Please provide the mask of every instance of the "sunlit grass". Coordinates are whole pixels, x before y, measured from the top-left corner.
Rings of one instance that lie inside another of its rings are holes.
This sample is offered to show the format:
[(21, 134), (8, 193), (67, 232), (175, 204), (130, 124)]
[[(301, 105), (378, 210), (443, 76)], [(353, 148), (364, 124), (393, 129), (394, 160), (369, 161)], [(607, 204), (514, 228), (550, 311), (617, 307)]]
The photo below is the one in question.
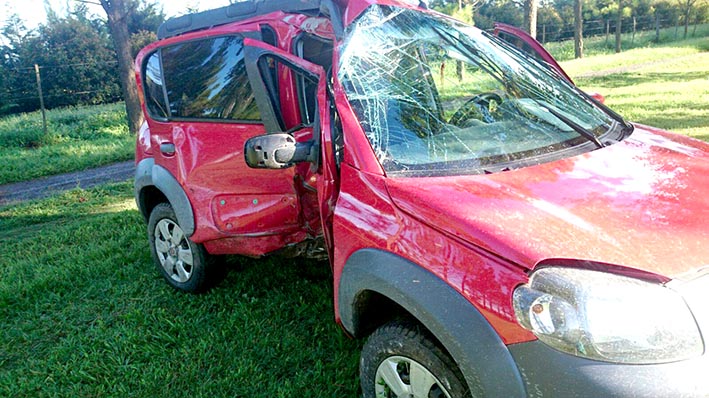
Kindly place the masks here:
[(123, 104), (116, 104), (53, 110), (48, 112), (48, 130), (46, 135), (43, 130), (41, 113), (37, 112), (12, 116), (0, 119), (0, 163), (4, 164), (0, 171), (0, 184), (27, 180), (40, 177), (85, 169), (132, 158), (134, 149), (134, 138), (128, 131)]
[[(702, 139), (709, 140), (709, 52), (699, 52), (698, 48), (693, 48), (693, 54), (680, 56), (671, 48), (646, 48), (610, 56), (594, 57), (590, 62), (598, 73), (592, 77), (587, 74), (590, 69), (577, 67), (585, 60), (566, 61), (562, 66), (567, 68), (579, 86), (588, 92), (598, 92), (604, 95), (609, 106), (630, 120)], [(617, 69), (620, 64), (633, 65), (625, 69)], [(685, 55), (688, 47), (681, 47), (680, 52)], [(633, 59), (640, 60), (636, 65), (628, 62)]]

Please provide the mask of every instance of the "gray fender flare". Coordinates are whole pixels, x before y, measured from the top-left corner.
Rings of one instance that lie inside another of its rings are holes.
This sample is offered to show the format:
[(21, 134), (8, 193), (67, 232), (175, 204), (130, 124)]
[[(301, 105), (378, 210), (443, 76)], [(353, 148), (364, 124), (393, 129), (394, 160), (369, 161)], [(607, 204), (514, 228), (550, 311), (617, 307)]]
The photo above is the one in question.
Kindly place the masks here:
[(526, 389), (513, 357), (496, 332), (478, 310), (458, 292), (435, 275), (421, 267), (394, 254), (374, 249), (364, 249), (354, 253), (347, 261), (340, 279), (338, 301), (341, 320), (345, 329), (355, 336), (358, 319), (357, 309), (359, 295), (366, 291), (374, 291), (392, 300), (407, 311), (427, 328), (442, 344), (457, 364), (473, 394), (477, 392), (490, 397), (526, 397)]
[(137, 164), (135, 175), (134, 191), (136, 202), (140, 211), (145, 215), (144, 206), (144, 199), (140, 197), (143, 189), (150, 186), (153, 186), (162, 192), (169, 201), (175, 212), (178, 223), (188, 237), (192, 236), (195, 231), (195, 220), (193, 210), (187, 195), (177, 180), (168, 170), (161, 166), (155, 165), (154, 158), (146, 158)]

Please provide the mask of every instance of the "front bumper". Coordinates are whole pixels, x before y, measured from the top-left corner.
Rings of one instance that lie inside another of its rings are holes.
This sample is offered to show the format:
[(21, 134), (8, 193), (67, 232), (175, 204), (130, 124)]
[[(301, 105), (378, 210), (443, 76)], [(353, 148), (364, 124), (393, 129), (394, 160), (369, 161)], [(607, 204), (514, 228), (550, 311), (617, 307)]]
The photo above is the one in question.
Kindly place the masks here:
[(577, 357), (557, 351), (538, 341), (508, 346), (525, 383), (528, 397), (552, 397), (575, 398), (587, 397), (591, 398), (608, 397), (656, 398), (709, 397), (709, 356), (706, 352), (703, 356), (679, 362), (653, 365), (634, 365), (607, 363)]

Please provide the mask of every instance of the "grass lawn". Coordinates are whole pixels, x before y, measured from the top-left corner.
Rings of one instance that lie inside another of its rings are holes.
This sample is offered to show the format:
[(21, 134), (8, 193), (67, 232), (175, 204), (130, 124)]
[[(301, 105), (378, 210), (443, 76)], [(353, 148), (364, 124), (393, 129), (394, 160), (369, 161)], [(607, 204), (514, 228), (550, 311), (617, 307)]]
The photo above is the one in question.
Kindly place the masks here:
[(80, 170), (133, 158), (135, 138), (129, 133), (123, 103), (106, 105), (60, 109), (48, 111), (48, 133), (43, 133), (41, 113), (37, 112), (7, 117), (0, 119), (0, 162), (4, 165), (0, 170), (0, 184), (23, 181), (44, 176)]
[(562, 62), (562, 66), (569, 74), (579, 87), (589, 92), (597, 92), (606, 96), (606, 104), (629, 120), (658, 127), (704, 140), (709, 142), (709, 37), (684, 40), (670, 45), (658, 45), (630, 50), (617, 54), (606, 54)]
[(191, 295), (174, 292), (159, 276), (150, 259), (144, 222), (135, 208), (130, 182), (86, 191), (76, 190), (54, 198), (13, 207), (0, 208), (0, 244), (4, 248), (0, 264), (0, 396), (5, 397), (296, 397), (356, 397), (359, 343), (346, 338), (333, 321), (331, 277), (328, 264), (275, 258), (256, 261), (238, 258), (227, 258), (230, 271), (225, 281), (205, 295)]

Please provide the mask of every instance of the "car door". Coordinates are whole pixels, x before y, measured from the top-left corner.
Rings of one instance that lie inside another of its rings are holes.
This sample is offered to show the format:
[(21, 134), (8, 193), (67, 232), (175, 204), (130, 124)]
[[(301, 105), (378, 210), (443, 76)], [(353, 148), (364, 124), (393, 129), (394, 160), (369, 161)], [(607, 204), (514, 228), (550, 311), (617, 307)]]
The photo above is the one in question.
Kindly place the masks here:
[[(332, 102), (328, 93), (326, 76), (323, 68), (286, 52), (256, 40), (244, 39), (247, 68), (256, 99), (264, 119), (268, 133), (278, 132), (283, 124), (279, 109), (284, 99), (279, 97), (279, 91), (271, 88), (269, 83), (270, 75), (266, 67), (275, 63), (298, 76), (295, 81), (306, 79), (314, 86), (314, 90), (302, 90), (303, 92), (314, 93), (314, 98), (308, 98), (309, 102), (314, 99), (316, 111), (308, 124), (299, 127), (294, 134), (297, 141), (311, 140), (319, 152), (318, 161), (313, 164), (302, 164), (295, 167), (297, 175), (296, 181), (312, 181), (314, 177), (317, 191), (317, 209), (303, 209), (304, 213), (308, 211), (316, 211), (319, 215), (320, 226), (316, 229), (323, 235), (332, 259), (332, 232), (330, 223), (338, 193), (338, 177), (335, 156), (335, 147), (331, 137), (332, 123)], [(289, 100), (293, 101), (305, 102), (295, 96)]]
[(150, 80), (159, 84), (147, 83), (146, 98), (156, 164), (165, 169), (178, 181), (188, 198), (193, 210), (197, 227), (192, 239), (198, 243), (235, 236), (271, 236), (275, 237), (290, 235), (301, 231), (300, 205), (293, 181), (295, 172), (291, 169), (272, 171), (249, 169), (243, 159), (244, 143), (248, 138), (265, 133), (273, 119), (267, 111), (264, 115), (257, 104), (246, 66), (244, 46), (245, 34), (234, 33), (169, 42), (148, 56), (144, 69)]

